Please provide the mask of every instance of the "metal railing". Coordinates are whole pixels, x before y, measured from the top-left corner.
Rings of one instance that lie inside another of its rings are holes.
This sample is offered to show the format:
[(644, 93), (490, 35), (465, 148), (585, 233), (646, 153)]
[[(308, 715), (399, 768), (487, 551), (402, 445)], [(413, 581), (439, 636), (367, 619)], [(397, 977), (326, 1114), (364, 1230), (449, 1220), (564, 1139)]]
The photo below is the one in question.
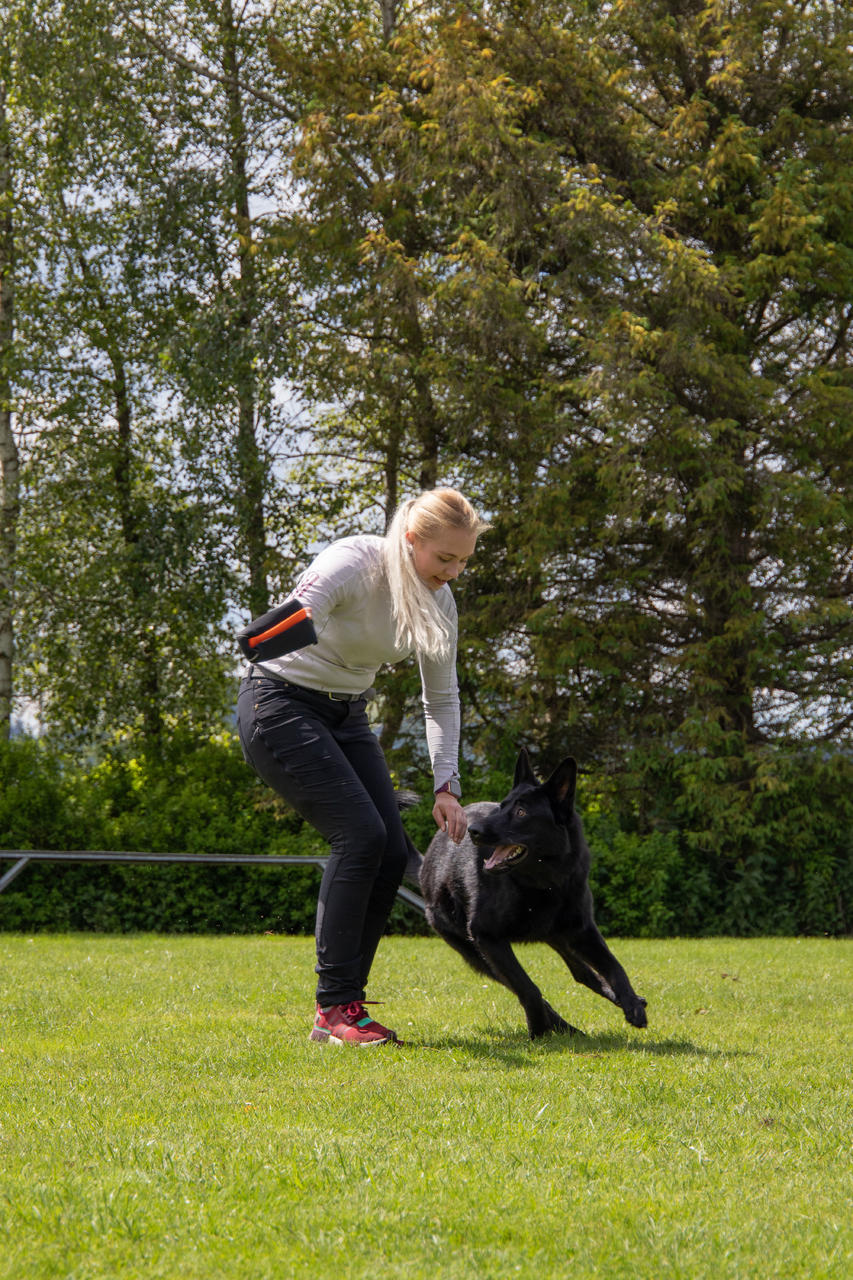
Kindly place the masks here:
[[(0, 850), (0, 859), (13, 860), (14, 865), (0, 877), (0, 894), (33, 862), (112, 863), (184, 863), (218, 865), (260, 865), (267, 866), (312, 865), (322, 870), (328, 860), (326, 856), (282, 855), (230, 855), (155, 853), (108, 851)], [(401, 899), (424, 914), (425, 902), (419, 895), (405, 886), (400, 886), (397, 893)]]

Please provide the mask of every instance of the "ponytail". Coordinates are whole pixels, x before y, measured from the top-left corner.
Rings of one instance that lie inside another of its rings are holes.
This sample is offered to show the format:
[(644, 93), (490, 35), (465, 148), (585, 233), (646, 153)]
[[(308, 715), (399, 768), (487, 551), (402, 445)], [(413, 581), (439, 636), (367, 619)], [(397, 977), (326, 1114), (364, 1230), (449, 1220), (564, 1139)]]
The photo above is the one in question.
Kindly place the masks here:
[(391, 595), (393, 616), (396, 624), (396, 640), (399, 645), (412, 648), (421, 656), (441, 660), (450, 657), (454, 631), (453, 625), (440, 608), (434, 594), (419, 577), (413, 563), (411, 543), (407, 539), (407, 532), (426, 539), (435, 539), (446, 528), (463, 529), (476, 535), (488, 527), (462, 495), (453, 489), (435, 489), (400, 503), (385, 535), (384, 564)]

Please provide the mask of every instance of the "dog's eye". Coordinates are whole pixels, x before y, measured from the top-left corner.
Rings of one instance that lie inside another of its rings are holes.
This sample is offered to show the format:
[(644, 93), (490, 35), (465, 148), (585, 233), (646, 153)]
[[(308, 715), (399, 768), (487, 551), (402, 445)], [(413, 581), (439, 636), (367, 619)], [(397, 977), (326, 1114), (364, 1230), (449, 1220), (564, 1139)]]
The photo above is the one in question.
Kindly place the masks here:
[(527, 812), (525, 808), (519, 805), (515, 809), (515, 816), (519, 818), (524, 818)]

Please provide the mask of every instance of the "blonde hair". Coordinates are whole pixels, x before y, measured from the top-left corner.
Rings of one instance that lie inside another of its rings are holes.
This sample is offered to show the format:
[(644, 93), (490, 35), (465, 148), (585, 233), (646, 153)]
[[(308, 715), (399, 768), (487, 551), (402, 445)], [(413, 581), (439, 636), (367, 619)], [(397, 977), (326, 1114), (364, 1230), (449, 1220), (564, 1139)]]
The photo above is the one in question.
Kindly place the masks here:
[(453, 626), (439, 607), (434, 594), (419, 577), (414, 567), (407, 532), (425, 540), (435, 540), (448, 528), (465, 530), (475, 536), (489, 528), (462, 494), (452, 488), (440, 488), (425, 492), (399, 505), (385, 535), (384, 564), (391, 595), (398, 645), (414, 648), (417, 653), (432, 658), (441, 659), (449, 656), (452, 642)]

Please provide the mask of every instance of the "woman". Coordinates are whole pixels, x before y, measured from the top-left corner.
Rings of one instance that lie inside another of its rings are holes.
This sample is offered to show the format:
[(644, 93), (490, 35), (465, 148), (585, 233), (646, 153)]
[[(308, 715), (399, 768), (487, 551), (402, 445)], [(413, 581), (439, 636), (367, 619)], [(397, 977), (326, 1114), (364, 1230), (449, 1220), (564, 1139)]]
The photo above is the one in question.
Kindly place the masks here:
[(250, 667), (238, 699), (238, 729), (246, 758), (258, 774), (329, 841), (330, 851), (320, 888), (316, 922), (317, 1010), (310, 1038), (316, 1042), (370, 1046), (398, 1041), (394, 1032), (370, 1018), (363, 1005), (369, 972), (407, 863), (407, 843), (386, 761), (367, 720), (366, 705), (378, 667), (417, 653), (435, 790), (434, 820), (458, 843), (467, 830), (458, 777), (460, 714), (455, 668), (457, 613), (449, 585), (463, 570), (485, 525), (462, 494), (443, 487), (401, 504), (384, 538), (369, 535), (344, 538), (322, 551), (298, 582), (294, 595), (312, 611), (317, 644)]

